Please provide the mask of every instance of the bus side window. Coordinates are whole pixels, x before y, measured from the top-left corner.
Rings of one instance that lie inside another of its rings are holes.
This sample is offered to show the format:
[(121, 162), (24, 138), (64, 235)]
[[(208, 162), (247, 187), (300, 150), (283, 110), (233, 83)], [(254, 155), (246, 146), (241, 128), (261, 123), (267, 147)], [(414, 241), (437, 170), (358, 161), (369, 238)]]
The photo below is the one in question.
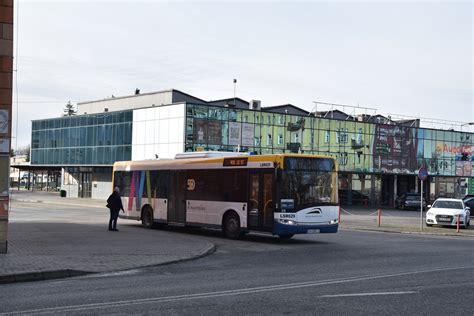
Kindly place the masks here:
[(121, 171), (116, 171), (114, 174), (114, 187), (118, 187), (120, 190), (120, 194), (123, 196), (128, 196), (130, 188), (130, 174), (129, 172)]
[(151, 174), (151, 185), (152, 197), (155, 197), (155, 191), (156, 193), (156, 198), (165, 199), (169, 198), (168, 197), (169, 175), (169, 171), (165, 171), (160, 170), (156, 171), (152, 171)]
[(117, 187), (122, 191), (122, 172), (116, 171), (114, 174), (114, 188)]

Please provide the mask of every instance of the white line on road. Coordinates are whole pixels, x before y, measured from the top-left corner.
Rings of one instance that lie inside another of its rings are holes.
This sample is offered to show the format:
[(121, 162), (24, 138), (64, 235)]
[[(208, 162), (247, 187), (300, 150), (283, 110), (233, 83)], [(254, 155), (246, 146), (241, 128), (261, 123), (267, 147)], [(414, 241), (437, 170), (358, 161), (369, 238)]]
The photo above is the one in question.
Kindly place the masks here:
[(472, 270), (474, 266), (468, 266), (466, 267), (460, 267), (432, 269), (386, 274), (369, 276), (363, 276), (340, 279), (334, 279), (285, 284), (268, 286), (211, 292), (188, 294), (171, 296), (157, 297), (142, 299), (126, 300), (111, 302), (64, 306), (36, 309), (9, 312), (5, 313), (0, 313), (0, 315), (33, 314), (39, 314), (62, 313), (89, 310), (95, 309), (114, 308), (141, 304), (156, 303), (173, 302), (185, 300), (200, 299), (249, 294), (302, 288), (326, 285), (347, 283), (354, 282), (371, 280), (411, 275), (444, 271), (463, 270)]
[(323, 295), (318, 297), (325, 298), (330, 298), (349, 297), (353, 297), (370, 296), (389, 295), (396, 295), (413, 294), (418, 292), (412, 291), (403, 291), (401, 292), (383, 292), (363, 293), (343, 294), (327, 295)]

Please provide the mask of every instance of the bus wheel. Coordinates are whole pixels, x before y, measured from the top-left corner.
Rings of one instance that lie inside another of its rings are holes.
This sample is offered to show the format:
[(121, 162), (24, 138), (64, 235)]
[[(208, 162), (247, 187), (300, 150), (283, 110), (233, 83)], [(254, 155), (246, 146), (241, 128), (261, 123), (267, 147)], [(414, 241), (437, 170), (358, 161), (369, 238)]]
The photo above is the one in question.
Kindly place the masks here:
[(295, 234), (281, 234), (278, 236), (282, 239), (287, 239), (285, 240), (290, 239), (294, 236), (294, 235)]
[(149, 207), (145, 207), (142, 212), (141, 221), (142, 219), (142, 226), (149, 228), (152, 228), (153, 226), (154, 221), (153, 218), (153, 212), (151, 208)]
[(232, 239), (236, 239), (240, 237), (241, 236), (240, 221), (238, 215), (234, 212), (230, 212), (225, 215), (223, 222), (223, 229), (224, 235), (228, 238)]

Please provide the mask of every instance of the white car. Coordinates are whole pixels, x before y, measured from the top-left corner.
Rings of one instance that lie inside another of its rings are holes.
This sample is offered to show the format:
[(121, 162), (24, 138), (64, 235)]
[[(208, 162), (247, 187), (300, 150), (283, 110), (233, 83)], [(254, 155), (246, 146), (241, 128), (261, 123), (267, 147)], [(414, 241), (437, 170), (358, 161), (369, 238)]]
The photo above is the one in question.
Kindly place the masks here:
[(458, 216), (459, 214), (459, 225), (465, 228), (468, 228), (470, 224), (470, 208), (465, 205), (461, 199), (457, 199), (439, 198), (434, 202), (432, 206), (428, 204), (428, 210), (426, 214), (426, 226), (439, 225), (443, 225), (456, 226), (457, 224)]

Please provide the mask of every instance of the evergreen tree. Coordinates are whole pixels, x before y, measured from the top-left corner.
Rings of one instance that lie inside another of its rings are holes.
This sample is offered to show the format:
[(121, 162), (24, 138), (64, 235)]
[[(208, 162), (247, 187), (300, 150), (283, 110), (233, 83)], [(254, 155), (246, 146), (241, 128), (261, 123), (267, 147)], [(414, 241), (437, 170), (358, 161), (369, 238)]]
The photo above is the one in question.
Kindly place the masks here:
[(64, 116), (73, 116), (77, 114), (77, 110), (75, 108), (73, 104), (71, 104), (71, 100), (70, 102), (69, 100), (65, 107), (64, 112), (65, 113)]

